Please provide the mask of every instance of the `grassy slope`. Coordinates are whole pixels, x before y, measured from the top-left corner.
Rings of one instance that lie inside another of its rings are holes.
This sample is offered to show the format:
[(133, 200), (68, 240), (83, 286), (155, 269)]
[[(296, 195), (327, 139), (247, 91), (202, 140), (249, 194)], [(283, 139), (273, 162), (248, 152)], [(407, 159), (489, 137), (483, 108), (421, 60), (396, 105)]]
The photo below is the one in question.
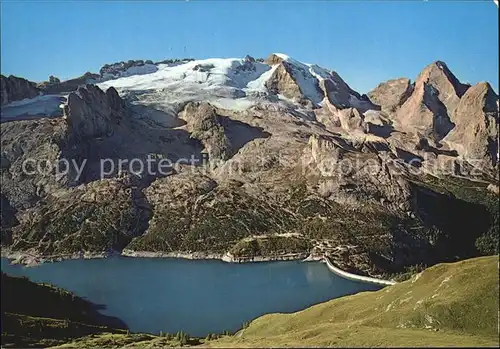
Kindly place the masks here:
[(126, 333), (126, 325), (117, 319), (100, 314), (92, 303), (78, 297), (67, 291), (48, 285), (34, 283), (25, 278), (13, 277), (2, 273), (1, 283), (2, 289), (1, 295), (2, 305), (1, 321), (2, 339), (2, 347), (28, 347), (32, 346), (41, 347), (65, 342), (72, 338), (84, 336), (92, 333), (111, 332)]
[(210, 346), (236, 347), (331, 346), (498, 346), (498, 287), (498, 256), (471, 259), (451, 264), (441, 264), (430, 268), (407, 281), (375, 292), (365, 292), (323, 303), (293, 314), (269, 314), (252, 321), (249, 327), (232, 336), (228, 336), (218, 340), (206, 342)]
[[(154, 348), (177, 347), (182, 346), (181, 342), (174, 338), (169, 338), (146, 334), (141, 333), (137, 334), (121, 334), (103, 333), (103, 334), (87, 336), (65, 344), (53, 348), (77, 349), (84, 348)], [(200, 342), (196, 340), (188, 340), (187, 346), (191, 346)]]

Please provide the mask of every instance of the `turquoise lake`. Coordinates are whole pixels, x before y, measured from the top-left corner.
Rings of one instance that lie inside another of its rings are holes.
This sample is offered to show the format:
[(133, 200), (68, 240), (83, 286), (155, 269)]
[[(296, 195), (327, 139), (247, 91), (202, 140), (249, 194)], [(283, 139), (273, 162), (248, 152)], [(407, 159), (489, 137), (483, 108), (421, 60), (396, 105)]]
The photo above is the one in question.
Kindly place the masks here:
[(348, 280), (332, 274), (324, 264), (316, 262), (273, 262), (233, 264), (215, 260), (190, 260), (163, 258), (141, 258), (111, 257), (104, 259), (82, 260), (70, 260), (31, 267), (9, 264), (7, 259), (2, 258), (1, 270), (11, 275), (24, 276), (35, 282), (47, 282), (68, 290), (96, 304), (105, 306), (101, 313), (121, 318), (133, 332), (159, 333), (160, 331), (172, 333), (182, 330), (194, 336), (205, 336), (209, 333), (220, 333), (226, 330), (232, 332), (240, 329), (243, 323), (267, 313), (287, 313), (294, 312), (331, 299), (363, 291), (379, 290), (381, 286)]

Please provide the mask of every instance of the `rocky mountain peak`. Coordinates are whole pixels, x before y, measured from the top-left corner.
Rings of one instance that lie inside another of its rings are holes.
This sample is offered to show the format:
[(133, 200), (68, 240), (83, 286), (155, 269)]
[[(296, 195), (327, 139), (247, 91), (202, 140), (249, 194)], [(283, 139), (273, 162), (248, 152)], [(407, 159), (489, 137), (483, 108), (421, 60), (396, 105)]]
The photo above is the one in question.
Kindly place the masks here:
[(498, 126), (499, 122), (498, 105), (498, 96), (492, 88), (490, 84), (486, 82), (482, 82), (475, 85), (467, 90), (461, 99), (455, 111), (454, 118), (456, 122), (456, 126), (447, 136), (444, 140), (451, 147), (457, 150), (463, 158), (476, 162), (477, 167), (490, 168), (490, 169), (498, 164)]
[(286, 97), (292, 99), (299, 99), (303, 97), (303, 93), (294, 75), (293, 70), (291, 65), (285, 61), (282, 61), (274, 71), (268, 81), (266, 81), (266, 88), (272, 93), (277, 94), (281, 94)]
[(470, 86), (461, 83), (444, 62), (440, 61), (435, 61), (424, 68), (417, 78), (416, 84), (425, 83), (431, 85), (439, 91), (440, 99), (446, 107), (453, 109), (456, 105), (452, 104), (463, 95)]
[(468, 88), (468, 85), (462, 84), (451, 71), (444, 62), (436, 61), (425, 67), (417, 78), (412, 92), (397, 112), (396, 118), (400, 122), (402, 126), (422, 135), (438, 141), (447, 135), (454, 126), (454, 112), (462, 96)]
[(278, 55), (273, 53), (273, 54), (270, 55), (265, 61), (266, 64), (273, 65), (280, 64), (284, 59)]

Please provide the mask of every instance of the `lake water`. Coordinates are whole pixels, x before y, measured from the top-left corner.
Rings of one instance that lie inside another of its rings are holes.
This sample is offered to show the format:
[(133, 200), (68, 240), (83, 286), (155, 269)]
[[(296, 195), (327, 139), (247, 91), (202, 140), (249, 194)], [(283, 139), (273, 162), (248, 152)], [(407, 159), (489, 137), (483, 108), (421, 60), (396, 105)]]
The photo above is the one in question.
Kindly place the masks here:
[(220, 333), (226, 330), (231, 332), (239, 329), (244, 322), (265, 314), (278, 312), (285, 313), (294, 312), (334, 298), (363, 291), (380, 289), (380, 286), (348, 280), (332, 274), (324, 264), (315, 262), (281, 262), (234, 264), (213, 260), (190, 260), (163, 258), (141, 258), (112, 257), (105, 259), (81, 260), (70, 260), (54, 263), (47, 263), (34, 267), (9, 264), (7, 259), (2, 258), (1, 269), (10, 275), (25, 276), (36, 282), (48, 282), (68, 290), (95, 303), (106, 306), (102, 313), (120, 318), (135, 332), (159, 333), (160, 331), (172, 333), (182, 330), (194, 336), (204, 336), (208, 333)]

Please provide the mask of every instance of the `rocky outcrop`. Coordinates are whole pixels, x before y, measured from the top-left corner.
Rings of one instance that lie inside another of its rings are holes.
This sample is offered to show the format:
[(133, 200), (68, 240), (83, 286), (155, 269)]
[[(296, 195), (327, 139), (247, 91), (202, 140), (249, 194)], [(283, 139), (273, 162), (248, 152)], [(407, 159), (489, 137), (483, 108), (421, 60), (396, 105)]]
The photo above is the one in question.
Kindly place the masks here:
[(116, 119), (120, 119), (125, 113), (126, 112), (125, 110), (126, 106), (125, 102), (119, 95), (115, 88), (111, 87), (107, 89), (105, 93), (107, 98), (107, 101), (110, 107), (112, 114), (112, 118), (116, 120)]
[(100, 80), (101, 76), (90, 72), (87, 72), (81, 76), (76, 78), (63, 81), (47, 82), (40, 83), (38, 86), (44, 94), (53, 94), (68, 93), (77, 90), (79, 86), (90, 84), (94, 83)]
[(349, 131), (359, 130), (361, 131), (365, 130), (364, 115), (359, 112), (357, 108), (348, 108), (340, 111), (339, 115), (341, 126), (344, 130)]
[(11, 75), (8, 77), (1, 75), (0, 78), (1, 104), (2, 106), (14, 101), (16, 101), (28, 98), (33, 98), (39, 95), (40, 92), (35, 83), (27, 80), (23, 78), (16, 77)]
[(480, 83), (468, 89), (459, 102), (453, 117), (456, 124), (455, 128), (447, 135), (444, 141), (457, 151), (465, 160), (469, 160), (472, 165), (486, 169), (492, 168), (498, 164), (498, 126), (499, 122), (498, 109), (498, 96), (488, 83)]
[(340, 128), (347, 132), (364, 132), (367, 130), (367, 126), (364, 120), (364, 116), (357, 108), (349, 107), (340, 108), (325, 99), (323, 108), (323, 112), (316, 112), (316, 115), (320, 121), (324, 123), (327, 128), (331, 130), (336, 130)]
[(413, 86), (410, 79), (404, 78), (400, 78), (387, 81), (380, 84), (373, 90), (368, 93), (368, 96), (372, 102), (381, 107), (383, 111), (393, 112), (401, 106), (410, 96), (413, 90)]
[(208, 152), (210, 160), (227, 160), (233, 153), (231, 142), (225, 133), (222, 119), (216, 112), (215, 108), (206, 102), (190, 102), (185, 108), (182, 114), (182, 118), (187, 122), (191, 132), (191, 137), (200, 141)]
[(81, 140), (92, 138), (108, 136), (113, 133), (113, 124), (119, 123), (125, 112), (125, 105), (114, 88), (110, 87), (105, 93), (98, 87), (94, 85), (89, 84), (79, 87), (76, 91), (69, 94), (66, 103), (63, 108), (64, 112), (64, 116), (67, 120), (68, 124), (73, 135), (76, 139)]
[(325, 159), (331, 160), (336, 162), (342, 160), (344, 154), (348, 152), (354, 150), (350, 147), (348, 147), (346, 143), (335, 137), (327, 136), (314, 135), (309, 138), (308, 144), (308, 148), (306, 148), (307, 152), (306, 153), (310, 152), (311, 158), (315, 163), (319, 164)]
[[(341, 138), (328, 136), (311, 136), (308, 145), (303, 152), (303, 162), (308, 165), (312, 172), (318, 172), (322, 179), (322, 196), (327, 195), (333, 200), (341, 204), (351, 205), (369, 198), (377, 198), (386, 204), (398, 210), (408, 210), (410, 206), (410, 191), (408, 183), (404, 176), (406, 172), (403, 166), (396, 161), (396, 157), (389, 152), (385, 153), (388, 149), (379, 152), (368, 151), (361, 152), (355, 147)], [(367, 140), (363, 145), (374, 143)]]
[(361, 95), (355, 91), (341, 78), (339, 74), (334, 71), (328, 71), (319, 81), (319, 86), (327, 100), (338, 109), (351, 108), (353, 107), (358, 109), (362, 112), (370, 109), (375, 110), (380, 109), (372, 103), (366, 95)]
[(150, 60), (130, 60), (126, 62), (124, 61), (111, 64), (106, 64), (100, 69), (99, 73), (102, 78), (117, 78), (123, 76), (152, 73), (158, 70), (158, 66)]

